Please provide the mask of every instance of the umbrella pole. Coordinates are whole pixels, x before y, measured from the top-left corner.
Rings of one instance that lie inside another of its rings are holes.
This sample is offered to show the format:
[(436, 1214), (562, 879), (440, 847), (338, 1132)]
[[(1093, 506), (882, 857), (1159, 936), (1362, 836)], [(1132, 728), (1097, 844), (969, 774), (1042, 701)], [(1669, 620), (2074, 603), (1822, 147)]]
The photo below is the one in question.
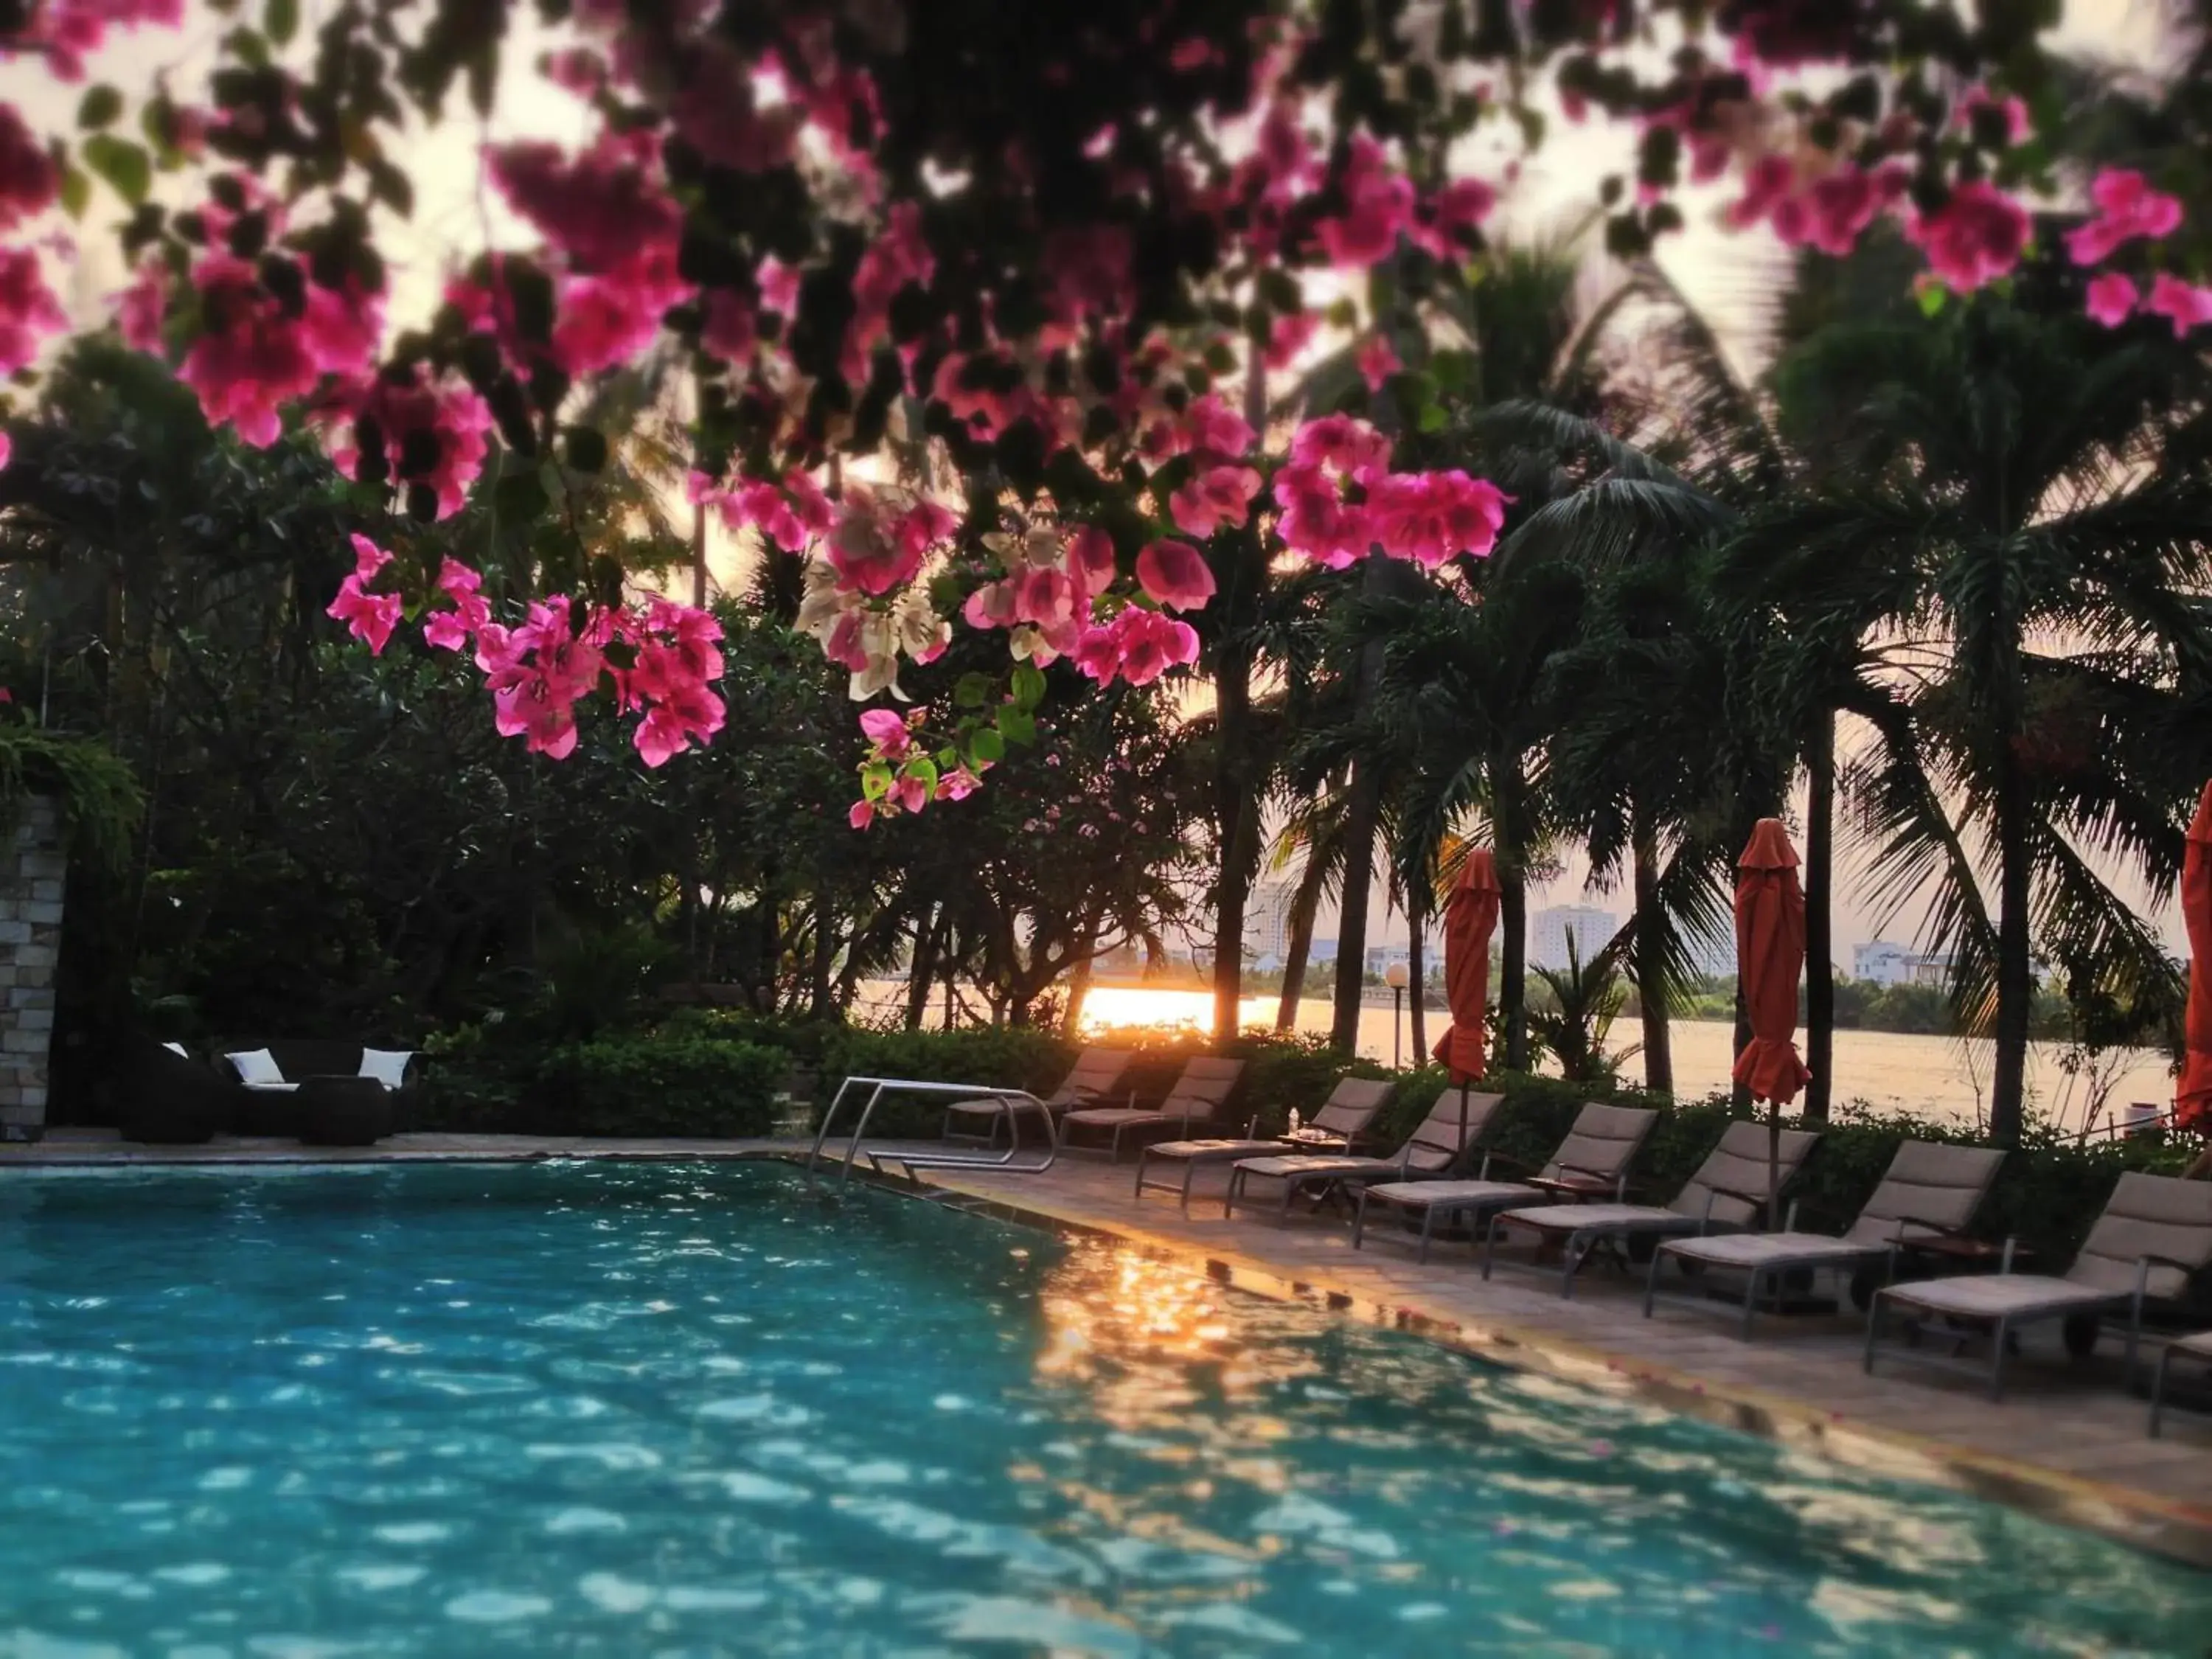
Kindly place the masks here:
[(1769, 1102), (1769, 1164), (1768, 1203), (1764, 1229), (1769, 1232), (1778, 1231), (1778, 1152), (1781, 1127), (1781, 1104), (1778, 1099)]

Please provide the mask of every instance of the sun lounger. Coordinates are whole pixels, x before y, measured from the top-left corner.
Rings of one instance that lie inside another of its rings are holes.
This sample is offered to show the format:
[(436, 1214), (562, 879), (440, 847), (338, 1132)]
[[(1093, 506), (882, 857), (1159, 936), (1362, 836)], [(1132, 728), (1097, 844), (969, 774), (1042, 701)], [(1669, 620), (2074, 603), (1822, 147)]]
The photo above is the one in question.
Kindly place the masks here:
[[(1476, 1179), (1382, 1182), (1361, 1187), (1352, 1233), (1354, 1249), (1362, 1248), (1370, 1203), (1420, 1218), (1418, 1260), (1426, 1261), (1436, 1228), (1480, 1218), (1500, 1210), (1542, 1201), (1546, 1191), (1526, 1182), (1490, 1178), (1491, 1167), (1499, 1154), (1486, 1155)], [(1586, 1103), (1550, 1161), (1538, 1173), (1540, 1180), (1583, 1179), (1620, 1198), (1625, 1194), (1627, 1167), (1657, 1119), (1653, 1111)]]
[(1287, 1219), (1294, 1199), (1302, 1193), (1340, 1186), (1448, 1176), (1461, 1167), (1485, 1132), (1504, 1097), (1495, 1094), (1469, 1094), (1463, 1099), (1457, 1091), (1447, 1091), (1397, 1152), (1389, 1158), (1291, 1154), (1244, 1158), (1235, 1163), (1223, 1206), (1225, 1218), (1243, 1198), (1248, 1182), (1255, 1176), (1280, 1182), (1279, 1218)]
[(1915, 1240), (1960, 1237), (1984, 1201), (2005, 1155), (2002, 1150), (1908, 1140), (1900, 1146), (1881, 1181), (1849, 1230), (1838, 1237), (1788, 1231), (1711, 1235), (1665, 1241), (1654, 1251), (1644, 1305), (1646, 1318), (1653, 1312), (1662, 1267), (1670, 1258), (1684, 1267), (1732, 1270), (1746, 1275), (1741, 1334), (1749, 1337), (1761, 1285), (1775, 1286), (1784, 1274), (1826, 1267), (1852, 1267), (1872, 1262), (1886, 1265), (1885, 1282), (1894, 1278), (1895, 1256)]
[(2151, 1395), (2148, 1433), (2153, 1438), (2161, 1436), (2164, 1399), (2169, 1366), (2177, 1355), (2212, 1367), (2212, 1331), (2174, 1340), (2165, 1346), (2154, 1371)]
[[(2000, 1398), (2009, 1336), (2023, 1325), (2057, 1319), (2100, 1316), (2125, 1310), (2129, 1322), (2124, 1369), (2131, 1379), (2141, 1337), (2143, 1304), (2147, 1298), (2177, 1297), (2186, 1288), (2190, 1277), (2212, 1261), (2212, 1183), (2131, 1171), (2124, 1174), (2069, 1269), (2063, 1277), (2007, 1273), (1942, 1279), (1885, 1286), (1876, 1291), (1869, 1308), (1863, 1368), (1872, 1371), (1883, 1314), (1902, 1314), (1913, 1322), (1936, 1319), (1990, 1328), (1992, 1351), (1989, 1375), (1990, 1398)], [(1941, 1357), (1923, 1357), (1927, 1363), (1942, 1363)]]
[[(1148, 1146), (1140, 1152), (1134, 1190), (1138, 1200), (1147, 1188), (1177, 1192), (1182, 1209), (1188, 1213), (1192, 1181), (1198, 1169), (1284, 1150), (1280, 1139), (1243, 1137), (1170, 1141)], [(1387, 1102), (1395, 1085), (1391, 1080), (1347, 1077), (1340, 1080), (1329, 1097), (1310, 1121), (1311, 1129), (1356, 1144)], [(1179, 1166), (1180, 1179), (1172, 1178)]]
[[(1083, 1050), (1060, 1086), (1042, 1101), (1042, 1109), (1057, 1117), (1073, 1109), (1103, 1104), (1116, 1091), (1133, 1055), (1127, 1050), (1092, 1047)], [(1027, 1103), (985, 1098), (959, 1101), (946, 1108), (943, 1139), (994, 1144), (1000, 1123), (1006, 1123), (1010, 1137), (1016, 1133), (1017, 1112), (1039, 1109)]]
[[(1770, 1179), (1768, 1127), (1756, 1121), (1741, 1121), (1731, 1123), (1718, 1144), (1671, 1202), (1664, 1206), (1613, 1203), (1561, 1204), (1510, 1209), (1493, 1214), (1485, 1235), (1482, 1275), (1490, 1278), (1500, 1229), (1517, 1227), (1562, 1245), (1561, 1295), (1571, 1297), (1574, 1274), (1597, 1244), (1748, 1226), (1765, 1207)], [(1784, 1131), (1779, 1135), (1779, 1187), (1788, 1187), (1819, 1136), (1812, 1132)]]
[(1113, 1160), (1121, 1161), (1124, 1144), (1133, 1142), (1140, 1146), (1155, 1140), (1189, 1138), (1191, 1125), (1210, 1121), (1224, 1103), (1244, 1069), (1244, 1061), (1203, 1056), (1188, 1061), (1169, 1094), (1157, 1109), (1122, 1108), (1079, 1108), (1067, 1111), (1062, 1120), (1063, 1135), (1104, 1132), (1109, 1135)]

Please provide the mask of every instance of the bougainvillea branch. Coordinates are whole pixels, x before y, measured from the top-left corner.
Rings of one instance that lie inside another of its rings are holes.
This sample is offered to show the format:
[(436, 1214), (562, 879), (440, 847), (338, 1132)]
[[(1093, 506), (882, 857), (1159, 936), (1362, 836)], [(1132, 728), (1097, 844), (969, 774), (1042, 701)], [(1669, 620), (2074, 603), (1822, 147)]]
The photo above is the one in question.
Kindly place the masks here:
[[(594, 379), (653, 357), (682, 364), (697, 388), (690, 499), (779, 556), (806, 561), (801, 620), (862, 698), (899, 696), (902, 665), (932, 661), (959, 626), (1005, 634), (1011, 684), (1061, 658), (1097, 680), (1143, 684), (1194, 663), (1217, 538), (1236, 535), (1333, 567), (1382, 556), (1437, 568), (1488, 551), (1511, 502), (1462, 470), (1400, 471), (1371, 412), (1439, 421), (1425, 342), (1381, 317), (1468, 285), (1489, 221), (1549, 126), (1607, 120), (1624, 162), (1598, 185), (1612, 250), (1634, 255), (1684, 223), (1683, 187), (1723, 185), (1724, 222), (1838, 254), (1887, 220), (1925, 254), (1928, 282), (1963, 295), (2006, 280), (2035, 235), (2032, 209), (2063, 197), (2063, 131), (2038, 8), (1930, 9), (1916, 0), (1616, 0), (1529, 8), (1456, 0), (1174, 0), (1005, 10), (975, 0), (538, 0), (543, 94), (574, 100), (582, 143), (505, 140), (482, 151), (483, 186), (532, 245), (457, 248), (434, 313), (399, 319), (379, 239), (410, 208), (410, 126), (465, 97), (485, 117), (528, 67), (512, 60), (521, 3), (344, 5), (307, 40), (289, 0), (224, 32), (203, 96), (88, 84), (72, 133), (43, 135), (0, 106), (0, 371), (22, 369), (67, 323), (51, 283), (57, 218), (115, 198), (131, 283), (116, 300), (124, 338), (169, 357), (211, 420), (260, 445), (295, 424), (320, 434), (341, 469), (422, 522), (454, 516), (497, 468), (502, 514), (552, 510), (528, 470), (605, 447), (575, 425)], [(413, 605), (427, 635), (484, 675), (501, 729), (555, 757), (574, 746), (577, 702), (607, 696), (657, 765), (721, 724), (711, 620), (662, 599), (550, 595), (496, 616), (471, 563), (449, 564), (416, 596), (366, 543), (331, 611), (375, 650)], [(2107, 327), (2212, 323), (2204, 236), (2160, 179), (2109, 169), (2085, 180), (2089, 216), (2065, 238), (2088, 315)], [(961, 729), (929, 748), (891, 710), (871, 710), (861, 818), (972, 789), (1025, 698), (976, 698)], [(179, 22), (180, 0), (47, 0), (11, 10), (0, 52), (86, 77), (116, 32)], [(1255, 378), (1291, 367), (1326, 329), (1355, 343), (1355, 398), (1266, 442), (1237, 411)]]

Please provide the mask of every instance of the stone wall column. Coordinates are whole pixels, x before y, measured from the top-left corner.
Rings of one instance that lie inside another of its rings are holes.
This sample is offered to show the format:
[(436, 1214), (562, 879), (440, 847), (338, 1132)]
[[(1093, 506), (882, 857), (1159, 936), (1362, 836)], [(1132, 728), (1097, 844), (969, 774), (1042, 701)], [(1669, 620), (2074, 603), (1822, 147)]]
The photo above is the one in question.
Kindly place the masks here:
[(12, 836), (0, 842), (0, 1125), (16, 1134), (40, 1133), (46, 1116), (49, 1052), (55, 1018), (55, 983), (64, 913), (66, 862), (62, 846), (60, 804), (52, 797), (33, 796), (22, 805)]

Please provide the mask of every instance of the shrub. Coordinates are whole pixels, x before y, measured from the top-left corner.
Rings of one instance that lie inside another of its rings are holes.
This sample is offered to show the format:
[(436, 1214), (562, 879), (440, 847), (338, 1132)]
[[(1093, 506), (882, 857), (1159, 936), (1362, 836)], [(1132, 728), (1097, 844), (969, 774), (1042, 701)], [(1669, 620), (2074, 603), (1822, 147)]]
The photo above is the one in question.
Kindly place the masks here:
[(714, 1037), (672, 1034), (625, 1036), (537, 1051), (471, 1028), (434, 1046), (428, 1098), (421, 1127), (442, 1130), (605, 1137), (742, 1138), (769, 1135), (775, 1129), (775, 1097), (790, 1068), (790, 1055), (780, 1048)]

